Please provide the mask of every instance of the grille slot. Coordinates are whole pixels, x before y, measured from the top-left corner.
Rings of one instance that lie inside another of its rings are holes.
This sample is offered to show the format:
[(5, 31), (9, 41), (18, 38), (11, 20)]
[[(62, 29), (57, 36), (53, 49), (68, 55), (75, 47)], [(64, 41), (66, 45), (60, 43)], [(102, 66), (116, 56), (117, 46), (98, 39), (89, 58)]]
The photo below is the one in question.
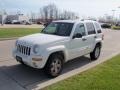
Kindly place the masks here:
[(18, 44), (17, 47), (17, 51), (25, 55), (28, 55), (29, 57), (31, 50), (31, 48), (30, 47)]

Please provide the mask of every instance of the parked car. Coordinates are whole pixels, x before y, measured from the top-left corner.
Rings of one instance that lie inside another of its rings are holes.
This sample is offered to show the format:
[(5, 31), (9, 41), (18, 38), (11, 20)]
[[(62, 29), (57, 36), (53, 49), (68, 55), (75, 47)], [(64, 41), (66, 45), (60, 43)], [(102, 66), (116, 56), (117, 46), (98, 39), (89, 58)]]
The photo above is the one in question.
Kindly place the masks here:
[(5, 24), (12, 24), (12, 22), (10, 21), (6, 21)]
[(101, 27), (104, 28), (111, 28), (112, 25), (107, 23), (101, 23)]
[(115, 25), (120, 27), (120, 23), (118, 23)]
[(28, 25), (32, 25), (32, 22), (23, 20), (24, 21), (14, 20), (13, 19), (12, 24), (17, 24)]
[(50, 24), (44, 29), (43, 29), (41, 33), (34, 34), (30, 35), (20, 38), (16, 41), (15, 47), (13, 51), (13, 55), (15, 59), (19, 62), (23, 64), (25, 64), (34, 68), (42, 69), (43, 68), (46, 73), (47, 74), (52, 77), (54, 77), (58, 76), (61, 72), (63, 68), (64, 63), (68, 62), (68, 61), (81, 56), (88, 54), (90, 54), (91, 61), (92, 60), (96, 60), (99, 58), (102, 46), (103, 35), (101, 27), (98, 22), (89, 20), (80, 21), (76, 21), (65, 20), (61, 21), (55, 21)]
[(14, 20), (13, 19), (12, 24), (20, 24), (22, 23), (18, 20)]

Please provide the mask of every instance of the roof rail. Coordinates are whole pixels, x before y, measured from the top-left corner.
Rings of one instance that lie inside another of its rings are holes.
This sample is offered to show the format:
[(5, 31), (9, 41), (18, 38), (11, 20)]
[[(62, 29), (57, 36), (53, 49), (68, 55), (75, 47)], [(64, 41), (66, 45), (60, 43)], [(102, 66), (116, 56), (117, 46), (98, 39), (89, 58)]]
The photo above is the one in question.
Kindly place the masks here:
[(94, 19), (81, 19), (81, 21), (89, 20), (94, 21), (98, 21)]

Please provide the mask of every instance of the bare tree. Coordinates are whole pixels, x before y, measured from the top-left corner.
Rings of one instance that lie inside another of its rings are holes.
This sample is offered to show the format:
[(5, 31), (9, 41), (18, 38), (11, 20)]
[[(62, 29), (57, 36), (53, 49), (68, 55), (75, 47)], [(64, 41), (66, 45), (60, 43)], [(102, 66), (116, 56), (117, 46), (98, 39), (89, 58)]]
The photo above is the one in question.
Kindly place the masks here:
[(69, 11), (64, 10), (61, 14), (61, 12), (56, 6), (55, 4), (50, 4), (41, 8), (40, 9), (40, 14), (41, 18), (40, 16), (41, 19), (45, 19), (45, 21), (49, 21), (61, 19), (74, 19), (78, 18), (78, 15), (76, 13)]
[(35, 16), (35, 13), (33, 12), (31, 12), (31, 21), (35, 23), (35, 18), (36, 20)]
[(62, 19), (77, 19), (78, 17), (79, 16), (75, 13), (70, 11), (63, 11), (63, 13), (61, 15)]
[(57, 19), (58, 15), (58, 10), (56, 6), (57, 5), (52, 4), (50, 5), (48, 5), (48, 6), (50, 13), (50, 19)]
[(43, 12), (43, 8), (40, 8), (40, 17), (38, 18), (45, 19), (44, 13)]
[(48, 6), (44, 6), (46, 7), (43, 7), (43, 14), (44, 14), (46, 21), (48, 19), (48, 15), (49, 11), (48, 10)]
[(56, 6), (57, 5), (52, 4), (48, 4), (50, 5), (45, 6), (40, 9), (41, 16), (43, 19), (43, 16), (46, 20), (49, 19), (54, 19), (58, 17), (58, 10)]

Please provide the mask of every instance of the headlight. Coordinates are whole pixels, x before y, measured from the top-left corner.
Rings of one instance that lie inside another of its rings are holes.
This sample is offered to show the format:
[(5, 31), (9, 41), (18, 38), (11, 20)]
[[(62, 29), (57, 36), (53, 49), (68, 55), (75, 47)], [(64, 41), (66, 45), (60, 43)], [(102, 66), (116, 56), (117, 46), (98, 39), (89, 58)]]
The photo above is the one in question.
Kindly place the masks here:
[(33, 52), (36, 54), (40, 53), (39, 52), (39, 45), (35, 45), (33, 48)]

